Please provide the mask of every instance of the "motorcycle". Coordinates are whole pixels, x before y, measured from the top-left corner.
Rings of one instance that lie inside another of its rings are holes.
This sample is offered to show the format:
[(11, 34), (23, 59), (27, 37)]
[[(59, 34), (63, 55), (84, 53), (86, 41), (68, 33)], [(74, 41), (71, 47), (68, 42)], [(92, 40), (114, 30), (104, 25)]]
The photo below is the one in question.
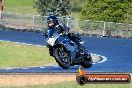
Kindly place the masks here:
[(79, 49), (79, 48), (77, 44), (71, 40), (69, 39), (68, 34), (69, 33), (65, 33), (61, 34), (63, 33), (60, 34), (56, 32), (57, 33), (54, 33), (52, 37), (46, 39), (47, 43), (49, 44), (46, 46), (53, 49), (49, 49), (50, 55), (54, 57), (59, 66), (63, 68), (64, 69), (68, 69), (70, 66), (79, 65), (83, 66), (84, 68), (88, 68), (92, 66), (92, 58), (90, 54), (85, 48), (86, 47), (83, 47), (84, 49), (85, 54), (81, 55), (80, 56)]

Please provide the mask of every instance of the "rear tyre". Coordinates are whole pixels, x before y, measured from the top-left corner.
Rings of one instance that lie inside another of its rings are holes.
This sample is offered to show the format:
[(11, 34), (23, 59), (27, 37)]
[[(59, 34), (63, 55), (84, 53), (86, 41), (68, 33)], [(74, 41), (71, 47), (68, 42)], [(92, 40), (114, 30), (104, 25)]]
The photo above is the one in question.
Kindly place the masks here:
[(55, 58), (55, 59), (59, 66), (63, 68), (64, 69), (68, 69), (70, 66), (71, 57), (69, 52), (62, 46), (58, 46), (60, 47), (57, 47), (54, 51), (55, 56), (54, 54)]
[(85, 68), (90, 68), (92, 65), (92, 57), (90, 57), (92, 56), (88, 57), (85, 59), (84, 60), (81, 65), (82, 66)]

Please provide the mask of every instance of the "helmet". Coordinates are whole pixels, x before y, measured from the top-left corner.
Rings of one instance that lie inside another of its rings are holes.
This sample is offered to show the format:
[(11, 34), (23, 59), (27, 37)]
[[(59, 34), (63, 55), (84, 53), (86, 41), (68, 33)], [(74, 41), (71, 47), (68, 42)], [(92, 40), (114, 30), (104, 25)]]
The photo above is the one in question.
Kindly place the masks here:
[(49, 16), (47, 19), (47, 23), (52, 22), (55, 24), (58, 24), (58, 21), (56, 16)]

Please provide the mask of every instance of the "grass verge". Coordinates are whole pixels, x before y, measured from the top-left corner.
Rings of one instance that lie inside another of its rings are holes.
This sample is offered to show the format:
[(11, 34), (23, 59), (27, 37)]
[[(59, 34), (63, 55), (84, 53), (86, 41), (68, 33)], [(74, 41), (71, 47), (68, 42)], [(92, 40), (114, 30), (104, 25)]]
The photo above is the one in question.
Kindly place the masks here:
[[(34, 5), (35, 0), (4, 0), (4, 11), (7, 12), (21, 13), (26, 14), (39, 14), (35, 8), (33, 7)], [(79, 17), (80, 13), (78, 12), (73, 12), (69, 15), (75, 17), (77, 20)]]
[(19, 13), (23, 13), (26, 14), (24, 13), (29, 14), (37, 14), (37, 12), (35, 8), (33, 8), (33, 7), (35, 0), (4, 0), (4, 11), (9, 12)]
[(19, 87), (14, 87), (16, 86), (12, 87), (0, 87), (3, 88), (132, 88), (132, 83), (126, 84), (86, 84), (82, 86), (76, 83), (76, 81), (71, 81), (69, 82), (63, 82), (55, 84), (41, 85), (35, 85), (25, 86), (21, 87), (23, 86)]
[(0, 66), (1, 68), (8, 67), (21, 67), (34, 66), (38, 66), (51, 65), (56, 63), (54, 59), (53, 58), (49, 56), (48, 51), (49, 50), (45, 47), (41, 46), (35, 46), (29, 45), (19, 44), (8, 42), (0, 42)]

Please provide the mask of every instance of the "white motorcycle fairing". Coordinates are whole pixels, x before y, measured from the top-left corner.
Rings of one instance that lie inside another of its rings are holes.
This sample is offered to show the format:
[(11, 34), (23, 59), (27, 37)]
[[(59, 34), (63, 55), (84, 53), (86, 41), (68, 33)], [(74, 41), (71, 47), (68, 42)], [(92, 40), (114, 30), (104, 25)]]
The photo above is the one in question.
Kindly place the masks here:
[(60, 36), (60, 34), (54, 34), (52, 37), (47, 39), (48, 44), (50, 44), (51, 46), (55, 46), (54, 45), (56, 41)]

